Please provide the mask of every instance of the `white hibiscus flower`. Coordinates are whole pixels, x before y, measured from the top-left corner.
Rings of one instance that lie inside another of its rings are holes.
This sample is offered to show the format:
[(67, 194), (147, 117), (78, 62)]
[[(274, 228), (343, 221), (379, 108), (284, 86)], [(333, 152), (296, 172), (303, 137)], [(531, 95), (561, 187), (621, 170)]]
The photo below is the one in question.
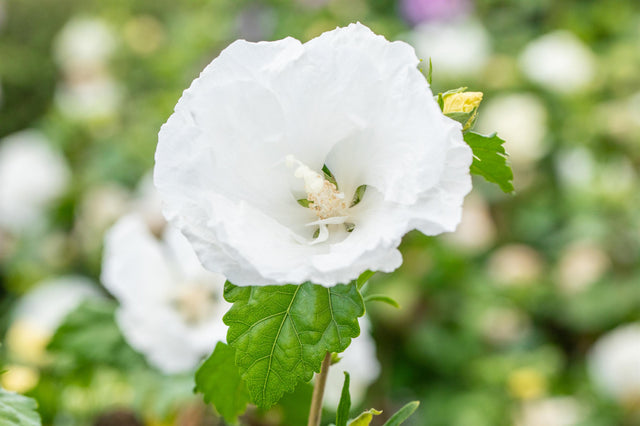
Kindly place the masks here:
[(330, 368), (327, 377), (325, 396), (323, 403), (326, 408), (336, 411), (341, 395), (342, 387), (344, 383), (344, 370), (350, 374), (350, 394), (352, 405), (357, 407), (362, 403), (367, 390), (372, 383), (377, 379), (380, 373), (380, 365), (376, 355), (376, 345), (370, 333), (370, 323), (366, 317), (360, 317), (359, 322), (361, 331), (360, 336), (352, 340), (351, 344), (343, 353), (339, 354), (341, 359), (338, 363)]
[(403, 235), (414, 228), (430, 236), (454, 230), (460, 219), (463, 198), (471, 189), (469, 169), (473, 154), (463, 140), (460, 125), (442, 114), (423, 75), (417, 69), (418, 60), (412, 47), (403, 42), (390, 42), (359, 23), (325, 33), (303, 45), (292, 37), (273, 42), (250, 43), (240, 40), (227, 47), (185, 91), (168, 122), (161, 128), (156, 156), (155, 182), (163, 199), (165, 216), (189, 238), (205, 267), (224, 274), (236, 285), (260, 285), (311, 282), (328, 286), (351, 281), (365, 270), (392, 271), (403, 261), (397, 248)]
[(634, 323), (621, 326), (606, 334), (598, 340), (591, 350), (588, 359), (589, 372), (595, 384), (605, 393), (613, 397), (621, 403), (626, 404), (632, 407), (640, 403), (640, 323)]
[(0, 227), (16, 232), (35, 227), (41, 226), (45, 220), (44, 211), (49, 204), (63, 193), (69, 181), (70, 173), (66, 162), (62, 155), (50, 147), (50, 143), (43, 134), (34, 130), (26, 130), (6, 136), (0, 143)]
[(204, 270), (184, 237), (173, 228), (165, 228), (162, 242), (158, 240), (149, 230), (147, 225), (139, 215), (129, 215), (120, 219), (106, 235), (103, 260), (102, 281), (105, 286), (119, 301), (121, 305), (116, 314), (117, 322), (130, 345), (145, 355), (150, 363), (164, 372), (173, 373), (189, 370), (195, 367), (204, 356), (211, 352), (217, 341), (225, 341), (226, 328), (221, 319), (229, 306), (222, 298), (224, 277)]

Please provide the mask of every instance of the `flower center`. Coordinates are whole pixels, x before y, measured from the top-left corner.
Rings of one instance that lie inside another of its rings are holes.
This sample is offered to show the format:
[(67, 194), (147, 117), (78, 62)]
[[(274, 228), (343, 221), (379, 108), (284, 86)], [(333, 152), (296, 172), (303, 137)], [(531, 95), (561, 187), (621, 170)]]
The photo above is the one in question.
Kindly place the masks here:
[(339, 190), (336, 180), (328, 168), (324, 166), (321, 174), (313, 170), (292, 155), (288, 155), (285, 162), (290, 169), (295, 167), (294, 176), (304, 181), (304, 187), (307, 197), (296, 201), (302, 206), (308, 208), (314, 212), (318, 219), (305, 225), (317, 227), (310, 244), (315, 244), (326, 241), (329, 237), (329, 227), (334, 225), (333, 229), (338, 231), (342, 228), (336, 228), (335, 225), (343, 225), (343, 231), (352, 232), (355, 227), (354, 223), (348, 222), (351, 214), (348, 210), (360, 202), (366, 189), (366, 185), (362, 185), (357, 188), (351, 201), (347, 201), (344, 193)]
[[(297, 166), (294, 173), (294, 177), (303, 179), (305, 191), (307, 195), (306, 202), (306, 206), (312, 210), (320, 220), (339, 217), (344, 217), (348, 215), (347, 210), (349, 206), (345, 200), (345, 195), (337, 189), (337, 184), (328, 180), (322, 175), (316, 172), (289, 154), (286, 159), (287, 165), (291, 167)], [(305, 200), (301, 200), (303, 205)]]
[(190, 283), (183, 284), (173, 297), (172, 303), (177, 312), (182, 316), (186, 323), (193, 325), (197, 325), (202, 323), (208, 319), (215, 312), (216, 298), (211, 289), (200, 283)]

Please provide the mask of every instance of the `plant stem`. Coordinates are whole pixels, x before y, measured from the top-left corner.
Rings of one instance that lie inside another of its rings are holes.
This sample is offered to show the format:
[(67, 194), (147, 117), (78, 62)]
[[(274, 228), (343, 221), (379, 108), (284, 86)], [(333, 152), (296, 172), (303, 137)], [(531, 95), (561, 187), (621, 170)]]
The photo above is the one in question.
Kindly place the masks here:
[(320, 372), (317, 374), (313, 392), (310, 411), (308, 421), (308, 426), (319, 426), (321, 418), (323, 396), (329, 368), (331, 364), (331, 353), (327, 352), (323, 361)]

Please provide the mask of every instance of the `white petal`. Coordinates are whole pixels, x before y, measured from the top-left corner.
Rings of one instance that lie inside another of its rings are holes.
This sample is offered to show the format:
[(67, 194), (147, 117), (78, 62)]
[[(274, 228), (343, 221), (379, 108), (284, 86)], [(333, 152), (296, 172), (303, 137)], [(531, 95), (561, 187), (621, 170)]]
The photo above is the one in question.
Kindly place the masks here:
[[(358, 23), (326, 33), (303, 45), (291, 39), (268, 43), (235, 42), (210, 64), (179, 101), (174, 114), (160, 131), (154, 179), (165, 203), (165, 216), (190, 240), (205, 268), (223, 274), (237, 285), (260, 285), (311, 282), (328, 286), (351, 281), (366, 269), (390, 271), (400, 266), (401, 258), (397, 248), (404, 234), (415, 227), (431, 235), (456, 228), (463, 199), (470, 188), (469, 166), (472, 154), (463, 141), (459, 124), (442, 116), (425, 79), (416, 67), (418, 61), (412, 48), (403, 42), (391, 43)], [(347, 222), (356, 225), (352, 233), (341, 230), (338, 225), (328, 225), (329, 235), (311, 244), (314, 229), (305, 225), (319, 220), (310, 209), (301, 207), (296, 201), (304, 186), (285, 163), (291, 155), (318, 173), (324, 164), (329, 166), (346, 197), (352, 197), (358, 185), (368, 185), (363, 201), (349, 211)]]

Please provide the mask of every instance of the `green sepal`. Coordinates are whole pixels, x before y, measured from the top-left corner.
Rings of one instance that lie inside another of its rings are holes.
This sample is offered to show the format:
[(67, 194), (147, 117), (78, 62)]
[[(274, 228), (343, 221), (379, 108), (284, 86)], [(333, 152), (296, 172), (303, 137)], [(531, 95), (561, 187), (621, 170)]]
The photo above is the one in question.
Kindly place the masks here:
[(211, 403), (226, 422), (235, 425), (239, 415), (245, 412), (250, 397), (245, 383), (241, 378), (235, 363), (235, 349), (222, 342), (218, 342), (211, 356), (200, 366), (195, 375), (195, 391), (202, 393), (206, 403)]
[(339, 285), (329, 288), (307, 283), (296, 285), (239, 287), (228, 282), (225, 285), (224, 298), (234, 304), (222, 320), (229, 326), (227, 341), (236, 351), (235, 362), (250, 394), (252, 402), (262, 408), (268, 408), (277, 402), (285, 392), (291, 392), (299, 382), (311, 381), (314, 372), (318, 372), (326, 352), (343, 352), (360, 332), (357, 318), (364, 314), (364, 302), (355, 284)]
[(458, 122), (463, 126), (462, 129), (463, 133), (469, 132), (474, 125), (477, 119), (478, 113), (478, 108), (474, 108), (471, 112), (455, 112), (444, 114), (448, 117)]
[(351, 404), (350, 394), (349, 392), (350, 378), (349, 373), (345, 371), (344, 373), (345, 377), (340, 399), (336, 414), (336, 426), (347, 426)]
[(383, 426), (398, 426), (402, 424), (406, 420), (415, 412), (419, 405), (419, 401), (415, 401), (408, 403), (395, 413)]
[(471, 148), (473, 152), (473, 161), (470, 168), (470, 172), (481, 176), (488, 181), (498, 184), (505, 193), (510, 193), (514, 191), (513, 182), (513, 173), (507, 161), (507, 154), (503, 145), (505, 141), (498, 137), (496, 133), (486, 136), (473, 132), (468, 132), (464, 134), (464, 140)]

